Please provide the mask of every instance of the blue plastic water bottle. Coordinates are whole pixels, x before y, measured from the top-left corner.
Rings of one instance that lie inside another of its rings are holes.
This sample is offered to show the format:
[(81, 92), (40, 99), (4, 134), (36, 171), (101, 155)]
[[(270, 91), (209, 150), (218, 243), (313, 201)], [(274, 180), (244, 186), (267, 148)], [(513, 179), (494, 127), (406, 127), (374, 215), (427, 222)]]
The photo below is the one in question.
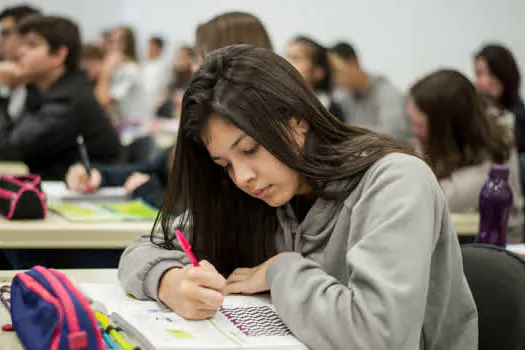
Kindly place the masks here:
[(502, 165), (493, 165), (490, 170), (488, 179), (483, 186), (480, 193), (479, 207), (480, 221), (479, 227), (480, 231), (475, 243), (484, 243), (506, 247), (508, 219), (513, 203), (513, 196), (512, 191), (508, 183), (509, 171), (509, 167)]

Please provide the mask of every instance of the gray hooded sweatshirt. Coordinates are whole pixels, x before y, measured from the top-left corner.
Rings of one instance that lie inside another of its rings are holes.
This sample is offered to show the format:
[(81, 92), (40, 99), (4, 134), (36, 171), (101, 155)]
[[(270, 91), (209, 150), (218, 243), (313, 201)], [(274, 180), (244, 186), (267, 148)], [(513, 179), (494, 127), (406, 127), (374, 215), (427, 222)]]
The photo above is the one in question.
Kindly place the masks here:
[[(392, 154), (382, 158), (368, 170), (355, 190), (343, 202), (317, 199), (303, 221), (298, 223), (289, 203), (278, 209), (278, 218), (281, 226), (276, 236), (277, 251), (289, 252), (278, 257), (268, 266), (267, 277), (273, 302), (279, 314), (290, 329), (300, 340), (313, 349), (430, 350), (477, 350), (478, 331), (476, 306), (464, 275), (458, 239), (450, 218), (445, 198), (434, 175), (424, 162), (414, 157), (401, 154)], [(138, 238), (124, 253), (120, 262), (119, 277), (125, 289), (139, 298), (158, 299), (157, 291), (160, 279), (167, 269), (190, 263), (182, 251), (161, 249), (151, 244), (147, 234)], [(332, 183), (333, 190), (342, 184)]]

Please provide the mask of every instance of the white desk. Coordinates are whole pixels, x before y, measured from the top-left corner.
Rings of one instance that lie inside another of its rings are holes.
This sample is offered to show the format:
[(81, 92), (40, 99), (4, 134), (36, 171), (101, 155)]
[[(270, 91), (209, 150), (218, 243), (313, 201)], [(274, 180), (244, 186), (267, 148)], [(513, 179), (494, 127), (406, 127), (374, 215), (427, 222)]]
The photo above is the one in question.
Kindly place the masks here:
[(452, 218), (456, 231), (459, 236), (476, 236), (479, 232), (479, 213), (466, 213), (464, 214), (454, 213), (451, 214)]
[[(104, 249), (125, 248), (140, 234), (151, 232), (153, 222), (130, 222), (108, 223), (73, 223), (53, 213), (49, 213), (48, 217), (44, 220), (10, 221), (0, 218), (0, 248), (39, 249)], [(459, 236), (477, 236), (479, 218), (478, 214), (451, 214)]]
[(134, 222), (100, 223), (86, 223), (70, 222), (56, 214), (49, 212), (47, 218), (43, 220), (10, 221), (0, 218), (0, 248), (53, 249), (106, 249), (125, 248), (140, 234), (147, 233), (151, 231), (153, 225), (152, 221)]
[[(84, 270), (60, 270), (63, 272), (75, 283), (118, 283), (117, 274), (117, 270), (113, 269), (88, 269)], [(0, 330), (0, 350), (22, 350), (23, 348), (19, 342), (15, 332), (4, 332)], [(0, 271), (0, 285), (9, 284), (11, 279), (18, 271)], [(0, 326), (11, 322), (9, 315), (1, 303), (0, 304)]]
[(23, 175), (28, 174), (29, 170), (27, 166), (23, 163), (19, 162), (6, 162), (0, 161), (0, 175)]

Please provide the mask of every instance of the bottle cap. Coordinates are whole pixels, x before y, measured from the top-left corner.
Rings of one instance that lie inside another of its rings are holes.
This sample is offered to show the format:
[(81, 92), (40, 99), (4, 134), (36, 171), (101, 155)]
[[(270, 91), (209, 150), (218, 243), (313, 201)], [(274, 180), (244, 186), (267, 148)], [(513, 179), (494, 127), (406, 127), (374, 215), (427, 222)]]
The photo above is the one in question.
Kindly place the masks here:
[(509, 174), (509, 167), (505, 165), (500, 165), (494, 164), (496, 165), (492, 165), (489, 173), (489, 177), (492, 178), (502, 179), (506, 181), (508, 180)]

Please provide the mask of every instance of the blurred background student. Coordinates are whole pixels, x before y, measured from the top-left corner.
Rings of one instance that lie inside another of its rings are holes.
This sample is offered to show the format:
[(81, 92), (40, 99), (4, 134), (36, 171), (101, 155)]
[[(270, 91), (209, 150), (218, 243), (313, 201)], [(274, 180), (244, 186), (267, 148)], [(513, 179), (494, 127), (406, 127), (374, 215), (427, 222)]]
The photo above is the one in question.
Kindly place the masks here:
[(167, 87), (163, 93), (162, 102), (158, 105), (155, 115), (162, 118), (177, 118), (180, 114), (180, 105), (182, 101), (182, 96), (186, 88), (189, 84), (194, 69), (193, 64), (196, 59), (195, 53), (193, 48), (189, 46), (180, 46), (177, 50), (175, 61), (172, 72), (172, 77)]
[[(80, 157), (76, 141), (78, 134), (82, 133), (91, 161), (95, 163), (104, 163), (117, 162), (121, 156), (121, 146), (114, 128), (94, 96), (92, 87), (86, 75), (80, 68), (81, 39), (78, 27), (73, 21), (63, 17), (34, 15), (26, 17), (18, 27), (22, 42), (19, 53), (19, 62), (21, 74), (33, 93), (29, 93), (23, 113), (14, 124), (8, 117), (6, 104), (0, 100), (0, 160), (13, 160), (22, 161), (28, 165), (31, 173), (38, 174), (45, 180), (63, 180), (69, 166), (76, 162)], [(30, 249), (22, 250), (5, 250), (5, 254), (14, 269), (24, 269), (37, 265), (52, 266), (58, 268), (91, 267), (104, 267), (109, 259), (115, 267), (118, 257), (113, 250), (62, 250)]]
[(475, 82), (476, 88), (479, 92), (493, 97), (497, 103), (499, 107), (507, 110), (513, 113), (515, 117), (515, 135), (517, 147), (519, 153), (525, 153), (525, 106), (519, 94), (521, 79), (520, 72), (516, 61), (512, 53), (506, 48), (497, 44), (492, 44), (483, 47), (475, 56)]
[(115, 125), (117, 125), (127, 122), (139, 122), (151, 119), (153, 116), (153, 106), (149, 101), (145, 86), (141, 80), (141, 72), (136, 50), (135, 35), (130, 27), (122, 26), (112, 30), (110, 44), (96, 88), (96, 94), (101, 105), (105, 107), (112, 119)]
[(396, 87), (384, 76), (370, 74), (365, 71), (354, 47), (344, 42), (340, 42), (331, 48), (331, 58), (335, 74), (335, 83), (334, 98), (342, 107), (347, 122), (365, 127), (380, 133), (386, 134), (402, 141), (407, 141), (410, 137), (410, 127), (405, 110), (406, 99)]
[(524, 204), (520, 180), (520, 172), (513, 138), (509, 137), (508, 130), (495, 119), (487, 115), (485, 105), (478, 95), (474, 86), (467, 78), (458, 72), (450, 70), (441, 70), (424, 77), (412, 86), (407, 105), (407, 111), (413, 126), (413, 130), (420, 142), (422, 151), (439, 180), (451, 212), (474, 212), (478, 211), (479, 194), (492, 164), (507, 164), (510, 170), (509, 183), (513, 191), (514, 199), (508, 225), (508, 241), (513, 243), (523, 241)]
[(193, 65), (195, 57), (195, 53), (193, 47), (185, 45), (181, 45), (183, 46), (178, 47), (172, 74), (172, 84), (177, 82), (184, 85), (188, 85), (192, 75), (194, 69)]
[[(88, 184), (94, 188), (98, 188), (102, 186), (124, 186), (133, 197), (141, 198), (158, 208), (162, 202), (173, 162), (173, 155), (171, 149), (166, 149), (158, 154), (153, 161), (148, 161), (135, 164), (128, 164), (103, 167), (94, 167), (89, 178), (83, 166), (77, 164), (70, 167), (66, 177), (66, 183), (69, 188), (79, 191), (86, 191)], [(270, 39), (264, 26), (258, 18), (250, 14), (237, 12), (226, 12), (198, 26), (196, 33), (196, 52), (200, 53), (196, 61), (202, 61), (206, 53), (225, 46), (236, 44), (252, 44), (266, 48), (271, 49), (272, 45)]]
[(148, 41), (147, 60), (142, 63), (142, 83), (145, 87), (149, 102), (153, 107), (157, 107), (160, 103), (162, 99), (162, 95), (168, 85), (170, 76), (169, 71), (163, 59), (163, 56), (165, 41), (161, 36), (153, 36)]
[(342, 108), (338, 103), (334, 101), (332, 94), (332, 68), (329, 61), (327, 49), (312, 39), (304, 36), (298, 36), (291, 40), (287, 46), (286, 53), (286, 58), (301, 74), (310, 88), (314, 91), (321, 102), (327, 110), (341, 121), (345, 121)]
[(85, 71), (93, 85), (95, 87), (98, 81), (102, 71), (104, 62), (105, 53), (101, 46), (94, 44), (88, 44), (83, 45), (82, 49), (81, 58), (80, 64), (82, 69)]
[(20, 47), (22, 43), (22, 39), (18, 32), (17, 26), (26, 17), (32, 15), (40, 14), (40, 11), (30, 6), (24, 5), (20, 5), (6, 8), (0, 13), (0, 55), (3, 59), (0, 63), (0, 97), (7, 101), (8, 107), (8, 114), (13, 122), (22, 114), (27, 94), (26, 86), (20, 74), (20, 68), (18, 62)]
[(17, 63), (21, 79), (26, 83), (28, 92), (21, 115), (15, 121), (11, 118), (7, 99), (0, 99), (0, 160), (25, 162), (31, 172), (39, 175), (45, 180), (62, 180), (69, 166), (80, 158), (76, 140), (78, 135), (82, 133), (89, 154), (93, 162), (107, 164), (115, 163), (121, 160), (122, 150), (116, 131), (94, 96), (92, 87), (86, 75), (80, 68), (81, 39), (77, 25), (67, 18), (60, 17), (33, 15), (25, 18), (18, 27), (22, 42), (20, 46)]

